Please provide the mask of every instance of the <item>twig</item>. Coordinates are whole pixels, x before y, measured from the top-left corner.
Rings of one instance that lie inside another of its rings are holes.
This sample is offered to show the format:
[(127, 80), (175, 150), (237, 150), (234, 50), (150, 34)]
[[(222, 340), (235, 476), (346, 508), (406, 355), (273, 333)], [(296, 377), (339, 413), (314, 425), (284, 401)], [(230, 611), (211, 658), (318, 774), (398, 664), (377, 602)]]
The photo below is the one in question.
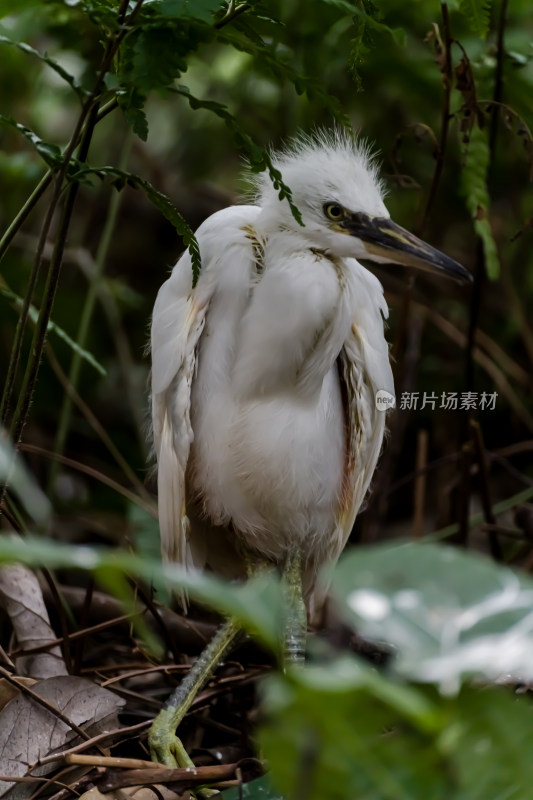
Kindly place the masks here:
[(140, 733), (149, 728), (152, 722), (151, 720), (147, 720), (135, 725), (101, 733), (65, 751), (40, 758), (39, 761), (30, 769), (35, 769), (45, 764), (52, 763), (63, 760), (70, 754), (78, 753), (91, 747), (100, 745), (102, 743), (119, 736), (132, 733)]
[(141, 769), (145, 768), (152, 769), (165, 769), (164, 765), (141, 759), (106, 756), (87, 755), (83, 755), (72, 753), (66, 753), (63, 757), (66, 764), (88, 765), (98, 767), (129, 769)]
[(237, 768), (245, 763), (256, 770), (260, 767), (260, 762), (255, 759), (243, 759), (241, 762), (223, 765), (213, 765), (193, 767), (183, 767), (174, 769), (154, 764), (149, 768), (141, 769), (134, 769), (106, 774), (101, 781), (97, 781), (98, 788), (104, 792), (113, 791), (123, 787), (141, 785), (149, 783), (178, 785), (181, 789), (190, 788), (204, 784), (211, 784), (230, 779), (234, 776)]

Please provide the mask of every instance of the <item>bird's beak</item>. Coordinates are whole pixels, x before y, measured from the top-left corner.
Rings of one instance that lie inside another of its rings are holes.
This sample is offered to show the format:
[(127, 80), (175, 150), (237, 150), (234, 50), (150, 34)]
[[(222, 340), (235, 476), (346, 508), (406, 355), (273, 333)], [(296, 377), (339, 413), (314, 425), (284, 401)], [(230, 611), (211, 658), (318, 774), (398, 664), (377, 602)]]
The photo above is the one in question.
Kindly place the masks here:
[(418, 268), (447, 276), (461, 283), (472, 282), (472, 276), (464, 267), (443, 253), (429, 245), (388, 218), (384, 217), (375, 217), (360, 213), (353, 213), (343, 221), (343, 231), (360, 239), (368, 253), (370, 258), (377, 257), (381, 260)]

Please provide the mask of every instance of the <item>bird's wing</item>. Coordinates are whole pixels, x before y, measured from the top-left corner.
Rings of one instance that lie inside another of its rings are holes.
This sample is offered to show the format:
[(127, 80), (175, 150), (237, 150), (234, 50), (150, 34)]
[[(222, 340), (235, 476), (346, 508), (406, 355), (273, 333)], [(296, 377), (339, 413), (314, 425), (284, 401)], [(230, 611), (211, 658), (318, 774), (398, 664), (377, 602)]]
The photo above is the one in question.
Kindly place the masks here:
[(384, 299), (382, 286), (376, 278), (354, 261), (351, 266), (361, 272), (361, 281), (358, 286), (357, 306), (349, 335), (340, 354), (339, 369), (346, 404), (347, 442), (347, 452), (342, 510), (339, 522), (343, 533), (342, 548), (346, 542), (369, 487), (381, 450), (385, 430), (386, 412), (377, 407), (376, 394), (380, 389), (394, 396), (394, 386), (387, 342), (384, 335), (384, 320), (388, 315), (388, 309)]
[(152, 373), (152, 418), (153, 440), (158, 469), (158, 503), (162, 553), (164, 558), (192, 567), (193, 557), (189, 543), (189, 522), (186, 510), (185, 477), (191, 446), (194, 436), (191, 424), (191, 386), (195, 375), (198, 346), (207, 317), (210, 301), (228, 267), (227, 261), (233, 251), (227, 246), (236, 236), (248, 242), (246, 228), (256, 217), (260, 209), (252, 206), (229, 207), (213, 215), (201, 225), (196, 234), (200, 249), (202, 264), (201, 273), (196, 287), (192, 288), (192, 269), (190, 256), (187, 251), (177, 263), (167, 281), (161, 286), (154, 306), (151, 331)]
[(354, 325), (352, 329), (352, 335), (345, 344), (339, 359), (339, 369), (345, 402), (345, 415), (347, 426), (347, 451), (346, 455), (342, 506), (339, 522), (342, 532), (342, 541), (341, 550), (344, 548), (369, 487), (381, 449), (385, 428), (385, 413), (375, 407), (374, 388), (361, 366), (361, 345), (358, 328)]
[(204, 326), (210, 296), (192, 289), (192, 273), (190, 256), (187, 252), (181, 258), (169, 278), (161, 287), (154, 306), (151, 333), (152, 367), (152, 418), (154, 447), (158, 468), (158, 503), (162, 554), (169, 560), (186, 564), (188, 521), (185, 508), (185, 474), (193, 435), (190, 419), (190, 391), (196, 363), (196, 349)]

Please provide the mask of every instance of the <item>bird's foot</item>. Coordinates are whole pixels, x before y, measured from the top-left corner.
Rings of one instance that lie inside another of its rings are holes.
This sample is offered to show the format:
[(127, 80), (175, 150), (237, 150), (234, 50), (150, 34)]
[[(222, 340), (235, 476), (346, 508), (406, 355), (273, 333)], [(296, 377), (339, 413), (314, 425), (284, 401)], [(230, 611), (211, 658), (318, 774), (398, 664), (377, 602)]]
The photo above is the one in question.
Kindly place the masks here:
[[(181, 740), (176, 734), (175, 709), (171, 707), (162, 710), (154, 720), (150, 729), (148, 737), (151, 758), (154, 762), (162, 764), (170, 768), (183, 768), (195, 770), (194, 763), (188, 754)], [(201, 800), (205, 800), (219, 794), (218, 791), (206, 788), (195, 789), (194, 795)]]
[(171, 768), (182, 767), (195, 767), (187, 753), (181, 741), (175, 732), (176, 725), (174, 717), (175, 708), (164, 708), (154, 720), (150, 729), (148, 737), (151, 759), (155, 762), (159, 763)]

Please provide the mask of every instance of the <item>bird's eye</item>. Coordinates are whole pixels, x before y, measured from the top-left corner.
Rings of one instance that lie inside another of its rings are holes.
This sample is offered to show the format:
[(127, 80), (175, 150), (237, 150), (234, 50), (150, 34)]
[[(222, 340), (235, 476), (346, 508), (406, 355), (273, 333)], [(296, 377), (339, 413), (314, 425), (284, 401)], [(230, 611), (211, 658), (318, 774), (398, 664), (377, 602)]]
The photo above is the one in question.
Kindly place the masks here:
[(335, 203), (326, 203), (323, 208), (325, 214), (331, 221), (339, 221), (344, 215), (343, 208), (339, 204)]

